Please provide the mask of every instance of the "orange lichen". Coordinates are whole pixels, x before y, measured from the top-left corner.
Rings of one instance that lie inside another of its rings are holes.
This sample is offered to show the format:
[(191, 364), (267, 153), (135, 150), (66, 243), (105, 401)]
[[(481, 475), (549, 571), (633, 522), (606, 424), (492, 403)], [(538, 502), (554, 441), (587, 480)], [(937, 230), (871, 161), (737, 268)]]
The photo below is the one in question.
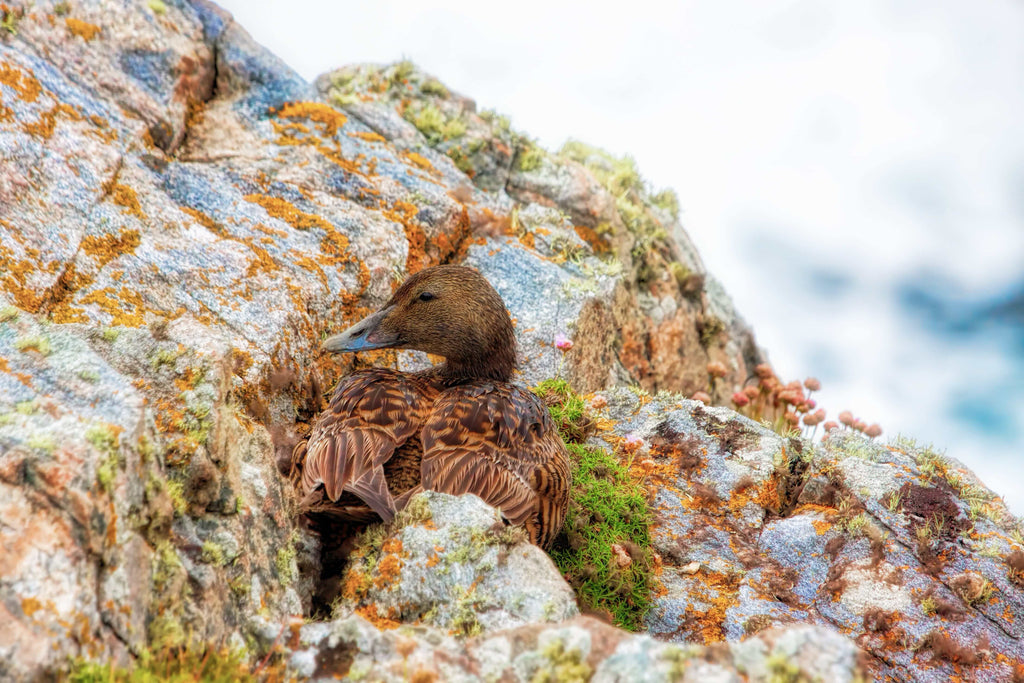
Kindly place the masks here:
[(431, 162), (421, 155), (414, 152), (402, 151), (401, 156), (417, 167), (436, 175), (440, 174), (434, 167)]
[(377, 606), (373, 604), (369, 604), (356, 610), (356, 614), (360, 615), (380, 630), (392, 630), (401, 626), (402, 622), (397, 619), (390, 616), (382, 616), (378, 614)]
[(97, 265), (101, 267), (120, 255), (134, 253), (135, 249), (141, 244), (140, 234), (138, 230), (122, 230), (116, 235), (102, 235), (98, 236), (86, 235), (82, 240), (80, 245), (82, 250), (97, 261)]
[(216, 235), (220, 237), (228, 237), (227, 231), (210, 217), (201, 211), (188, 207), (180, 207), (199, 223)]
[(327, 221), (317, 216), (303, 212), (286, 200), (265, 195), (255, 194), (244, 195), (245, 200), (259, 205), (264, 208), (269, 215), (287, 223), (296, 229), (303, 230), (316, 227), (326, 230), (334, 229)]
[(143, 315), (145, 311), (141, 294), (124, 286), (116, 293), (112, 287), (107, 287), (87, 293), (81, 300), (83, 304), (95, 304), (114, 318), (109, 325), (117, 326), (140, 327), (146, 323)]
[(275, 114), (280, 118), (305, 118), (321, 125), (325, 135), (333, 136), (347, 121), (347, 116), (328, 105), (316, 102), (291, 102), (282, 106)]
[(366, 131), (354, 131), (348, 133), (349, 136), (369, 142), (387, 142), (387, 139), (378, 133)]
[(29, 69), (23, 71), (21, 67), (5, 62), (0, 62), (0, 83), (14, 90), (20, 99), (29, 103), (34, 103), (42, 90), (42, 86)]
[(72, 17), (68, 17), (64, 20), (68, 29), (73, 34), (81, 37), (87, 42), (95, 38), (102, 30), (99, 26)]
[(75, 108), (69, 105), (59, 103), (41, 114), (37, 122), (24, 124), (22, 128), (27, 133), (45, 139), (49, 139), (52, 135), (55, 129), (58, 115), (62, 114), (68, 118), (76, 121), (82, 118)]
[(373, 580), (373, 586), (379, 590), (383, 590), (387, 587), (394, 586), (399, 578), (403, 564), (400, 558), (397, 554), (385, 554), (378, 563), (377, 568), (377, 574)]
[(110, 197), (112, 202), (117, 205), (124, 207), (121, 213), (133, 215), (145, 221), (146, 217), (142, 210), (135, 191), (129, 187), (112, 180), (104, 185), (104, 190)]
[(817, 535), (823, 535), (827, 533), (832, 527), (831, 523), (825, 520), (812, 520), (812, 524), (814, 527)]
[(22, 598), (21, 608), (25, 616), (30, 618), (38, 611), (43, 608), (42, 604), (36, 597), (28, 597), (23, 599)]
[(707, 644), (725, 641), (724, 625), (727, 609), (738, 603), (739, 579), (735, 576), (728, 575), (718, 572), (705, 572), (697, 576), (700, 581), (695, 590), (690, 591), (690, 598), (710, 606), (705, 610), (698, 610), (691, 606), (686, 609), (685, 623), (693, 628), (692, 635), (695, 641)]

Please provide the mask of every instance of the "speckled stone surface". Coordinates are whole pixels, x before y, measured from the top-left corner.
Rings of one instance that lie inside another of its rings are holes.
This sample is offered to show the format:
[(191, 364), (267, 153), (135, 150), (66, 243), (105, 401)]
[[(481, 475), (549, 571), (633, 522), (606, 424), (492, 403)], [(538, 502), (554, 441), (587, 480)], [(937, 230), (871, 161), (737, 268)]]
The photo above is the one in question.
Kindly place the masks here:
[[(59, 674), (74, 657), (128, 664), (147, 647), (166, 648), (190, 641), (228, 643), (260, 658), (308, 611), (319, 572), (319, 541), (294, 514), (292, 490), (279, 468), (341, 374), (371, 364), (416, 368), (430, 362), (422, 353), (382, 351), (338, 358), (322, 353), (319, 341), (379, 307), (406, 275), (439, 263), (466, 262), (491, 279), (515, 319), (524, 385), (558, 375), (591, 400), (604, 393), (596, 442), (615, 451), (650, 491), (663, 574), (645, 635), (634, 636), (577, 616), (566, 586), (540, 551), (508, 543), (472, 545), (495, 512), (466, 502), (465, 518), (433, 530), (411, 524), (400, 541), (430, 562), (430, 542), (448, 576), (405, 565), (394, 594), (429, 601), (462, 587), (461, 610), (416, 611), (382, 593), (375, 605), (431, 624), (381, 631), (358, 615), (297, 627), (306, 646), (289, 649), (294, 672), (312, 676), (378, 671), (383, 680), (397, 680), (406, 658), (446, 679), (593, 675), (593, 680), (735, 680), (741, 673), (715, 643), (748, 640), (749, 681), (798, 670), (833, 681), (853, 674), (853, 641), (869, 654), (868, 671), (895, 680), (1006, 680), (1021, 658), (1024, 567), (1020, 525), (961, 464), (902, 441), (885, 445), (838, 433), (817, 446), (780, 436), (729, 411), (685, 400), (700, 389), (723, 405), (765, 356), (686, 235), (671, 198), (653, 196), (630, 163), (589, 148), (552, 153), (410, 64), (347, 67), (307, 83), (207, 0), (40, 2), (9, 8), (0, 35), (0, 655), (0, 679), (29, 680)], [(788, 622), (811, 622), (814, 661), (791, 656), (794, 640), (766, 636)], [(495, 578), (546, 576), (519, 599)], [(662, 640), (711, 646), (698, 656)], [(726, 375), (713, 383), (707, 363), (720, 362)]]

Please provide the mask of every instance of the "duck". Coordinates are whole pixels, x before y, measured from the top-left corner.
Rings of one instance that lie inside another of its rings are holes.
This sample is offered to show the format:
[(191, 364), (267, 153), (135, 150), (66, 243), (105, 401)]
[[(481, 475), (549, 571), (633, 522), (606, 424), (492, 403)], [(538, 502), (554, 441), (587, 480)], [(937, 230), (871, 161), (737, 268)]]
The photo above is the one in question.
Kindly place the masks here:
[(296, 445), (292, 454), (292, 476), (301, 496), (299, 512), (355, 523), (392, 520), (416, 493), (427, 490), (457, 495), (473, 493), (498, 510), (509, 523), (524, 527), (532, 543), (548, 549), (561, 529), (568, 508), (571, 477), (568, 452), (542, 400), (512, 382), (517, 359), (513, 322), (499, 294), (481, 273), (467, 266), (441, 265), (421, 270), (406, 279), (382, 308), (323, 342), (322, 349), (334, 353), (354, 353), (375, 349), (413, 349), (444, 358), (442, 362), (418, 373), (375, 367), (349, 374), (339, 381), (326, 408), (315, 420), (307, 438)]

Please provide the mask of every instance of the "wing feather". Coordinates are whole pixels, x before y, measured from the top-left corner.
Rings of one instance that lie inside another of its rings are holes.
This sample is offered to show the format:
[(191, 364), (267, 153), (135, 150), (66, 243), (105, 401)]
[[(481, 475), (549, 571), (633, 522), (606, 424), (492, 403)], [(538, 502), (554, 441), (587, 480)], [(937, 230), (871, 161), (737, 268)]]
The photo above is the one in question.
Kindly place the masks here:
[(422, 488), (454, 494), (473, 493), (500, 510), (512, 523), (525, 525), (533, 541), (543, 546), (549, 545), (561, 528), (567, 508), (570, 478), (567, 452), (543, 404), (531, 394), (512, 385), (487, 382), (476, 382), (446, 390), (437, 398), (421, 432), (424, 452), (422, 467)]
[(356, 495), (386, 521), (395, 514), (395, 502), (388, 487), (383, 467), (398, 449), (420, 429), (433, 397), (429, 386), (414, 377), (383, 368), (375, 368), (348, 376), (339, 383), (328, 407), (317, 420), (307, 442), (300, 442), (293, 453), (304, 499), (316, 499), (315, 492), (321, 490), (329, 502), (337, 502), (344, 492)]

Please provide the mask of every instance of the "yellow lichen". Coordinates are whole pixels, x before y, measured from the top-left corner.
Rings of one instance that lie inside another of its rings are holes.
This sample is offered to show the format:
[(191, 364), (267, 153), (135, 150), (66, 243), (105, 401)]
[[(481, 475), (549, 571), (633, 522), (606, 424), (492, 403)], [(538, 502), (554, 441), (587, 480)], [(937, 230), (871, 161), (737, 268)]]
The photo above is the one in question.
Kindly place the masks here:
[(322, 125), (324, 134), (332, 136), (347, 122), (347, 116), (326, 104), (314, 102), (292, 102), (282, 106), (277, 112), (278, 118), (305, 118)]
[(135, 191), (131, 188), (125, 185), (116, 182), (112, 182), (104, 186), (114, 204), (125, 207), (121, 213), (134, 215), (141, 219), (145, 220), (146, 216), (142, 211)]
[(28, 103), (35, 102), (43, 88), (30, 70), (22, 70), (19, 66), (4, 62), (0, 62), (0, 83), (14, 90), (20, 99)]
[(73, 34), (81, 37), (87, 42), (95, 38), (102, 30), (99, 26), (72, 17), (68, 17), (64, 19), (68, 30)]

